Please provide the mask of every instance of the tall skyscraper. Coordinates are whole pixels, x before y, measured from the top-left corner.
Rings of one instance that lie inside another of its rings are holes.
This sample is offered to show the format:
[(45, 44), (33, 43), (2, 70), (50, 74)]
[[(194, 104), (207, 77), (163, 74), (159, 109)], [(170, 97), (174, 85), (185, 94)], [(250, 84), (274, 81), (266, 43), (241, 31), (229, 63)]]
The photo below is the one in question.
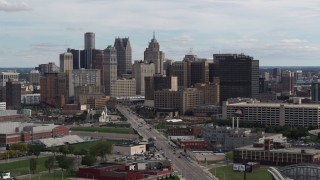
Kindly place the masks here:
[(317, 79), (313, 81), (311, 87), (311, 96), (312, 102), (316, 103), (320, 103), (320, 79)]
[(152, 77), (154, 74), (154, 69), (155, 71), (154, 64), (155, 63), (146, 63), (142, 61), (135, 61), (134, 65), (133, 63), (132, 73), (132, 77), (136, 79), (136, 93), (140, 95), (145, 95), (145, 77)]
[(104, 75), (103, 79), (104, 79), (105, 90), (105, 94), (108, 95), (112, 94), (111, 93), (111, 85), (112, 81), (116, 81), (117, 79), (117, 53), (115, 47), (111, 46), (108, 46), (104, 51), (103, 71)]
[(285, 95), (290, 96), (293, 92), (294, 94), (294, 73), (290, 71), (286, 70), (284, 71), (282, 71), (281, 78), (281, 84), (282, 94)]
[(6, 84), (6, 103), (7, 109), (12, 109), (16, 110), (21, 108), (21, 86), (20, 82), (13, 79), (9, 79), (8, 83), (7, 81)]
[(160, 46), (158, 42), (155, 38), (155, 34), (153, 34), (153, 38), (149, 44), (148, 48), (144, 51), (144, 61), (149, 62), (155, 63), (155, 73), (158, 74), (163, 74), (163, 63), (165, 56), (165, 54), (161, 51), (160, 50)]
[(116, 38), (115, 40), (114, 47), (116, 48), (117, 54), (117, 72), (118, 76), (121, 76), (123, 74), (131, 74), (132, 72), (132, 51), (130, 43), (129, 38)]
[(65, 52), (65, 53), (60, 54), (60, 72), (66, 73), (73, 70), (73, 54), (69, 52)]
[(80, 52), (81, 52), (80, 50), (72, 49), (68, 48), (67, 51), (68, 52), (72, 53), (73, 57), (73, 69), (79, 69), (80, 65), (80, 59), (81, 57)]
[(85, 45), (85, 49), (95, 49), (95, 34), (92, 32), (86, 32), (84, 36), (85, 38), (85, 43), (84, 41)]
[(84, 53), (84, 59), (85, 59), (84, 63), (84, 68), (89, 69), (91, 69), (93, 66), (93, 60), (95, 57), (96, 52), (95, 49), (95, 34), (92, 32), (86, 32), (84, 36), (85, 41), (84, 46), (85, 46)]
[(66, 86), (66, 75), (63, 73), (46, 73), (45, 76), (41, 77), (40, 79), (40, 83), (41, 89), (40, 87), (41, 102), (50, 105), (57, 107), (61, 107), (65, 104)]
[(214, 72), (215, 76), (220, 78), (220, 100), (225, 101), (229, 98), (243, 97), (256, 98), (258, 97), (259, 87), (259, 60), (255, 60), (251, 57), (243, 54), (213, 54), (214, 62), (216, 67), (217, 65), (216, 72)]

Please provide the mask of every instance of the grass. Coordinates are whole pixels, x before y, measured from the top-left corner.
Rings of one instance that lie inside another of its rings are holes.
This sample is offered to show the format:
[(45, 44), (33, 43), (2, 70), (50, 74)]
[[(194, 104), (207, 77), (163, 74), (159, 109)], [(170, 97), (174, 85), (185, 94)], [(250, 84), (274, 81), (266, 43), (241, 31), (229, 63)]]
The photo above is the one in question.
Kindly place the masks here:
[[(17, 176), (27, 174), (29, 174), (29, 160), (20, 160), (22, 161), (17, 161), (9, 163), (0, 164), (0, 171), (10, 171), (12, 176)], [(43, 157), (41, 158), (36, 158), (37, 160), (37, 167), (36, 172), (40, 172), (48, 170), (44, 167), (44, 163), (47, 158), (48, 160), (48, 157)]]
[[(57, 173), (56, 171), (55, 175), (52, 171), (49, 175), (49, 173), (45, 174), (41, 174), (40, 178), (39, 175), (38, 175), (31, 177), (31, 180), (51, 180), (55, 179), (59, 180), (62, 179), (62, 174), (61, 172)], [(73, 176), (70, 175), (70, 173), (64, 172), (63, 175), (63, 179), (69, 178)], [(23, 179), (25, 180), (29, 180), (29, 176), (28, 178)]]
[[(243, 180), (244, 173), (242, 172), (234, 172), (232, 169), (232, 165), (228, 165), (228, 166), (217, 167), (216, 170), (216, 175), (219, 179), (224, 180)], [(269, 177), (268, 173), (266, 168), (261, 168), (257, 169), (252, 171), (254, 172), (250, 173), (246, 173), (246, 179), (249, 180), (256, 180), (258, 179), (263, 180), (267, 180)], [(215, 168), (209, 170), (213, 175), (215, 175)]]
[(226, 158), (229, 160), (233, 160), (234, 155), (233, 157), (233, 151), (230, 151), (226, 153)]
[(109, 133), (126, 134), (135, 134), (135, 133), (134, 129), (130, 128), (114, 128), (98, 127), (73, 127), (69, 129), (72, 131), (79, 131), (94, 132)]

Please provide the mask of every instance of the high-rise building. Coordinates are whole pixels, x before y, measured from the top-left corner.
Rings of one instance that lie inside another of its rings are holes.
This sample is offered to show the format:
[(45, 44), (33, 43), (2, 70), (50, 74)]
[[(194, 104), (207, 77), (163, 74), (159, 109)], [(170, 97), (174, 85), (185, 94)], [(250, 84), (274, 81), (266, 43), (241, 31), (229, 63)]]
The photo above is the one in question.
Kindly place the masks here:
[(129, 38), (116, 38), (115, 40), (114, 47), (116, 48), (117, 54), (117, 73), (119, 77), (123, 74), (131, 74), (132, 72), (132, 51), (130, 43)]
[(314, 80), (312, 83), (311, 88), (311, 96), (312, 102), (316, 103), (320, 103), (320, 79), (316, 79), (318, 80)]
[(39, 70), (40, 74), (43, 75), (47, 73), (54, 73), (59, 72), (60, 68), (57, 66), (56, 65), (54, 62), (50, 62), (47, 64), (39, 64), (38, 67), (34, 68), (37, 70)]
[(294, 91), (293, 86), (294, 88), (294, 73), (290, 71), (286, 70), (284, 71), (282, 71), (281, 79), (281, 83), (282, 95), (286, 95), (288, 96), (292, 95)]
[(203, 97), (203, 102), (201, 102), (201, 104), (218, 105), (220, 102), (220, 85), (219, 78), (214, 78), (214, 82), (212, 83), (199, 83), (195, 84), (195, 88), (202, 92), (204, 99)]
[(155, 34), (153, 34), (153, 38), (149, 44), (148, 48), (144, 51), (144, 61), (149, 62), (155, 63), (155, 73), (158, 74), (163, 74), (163, 63), (165, 56), (165, 54), (161, 51), (160, 50), (160, 46), (158, 42), (155, 38)]
[(93, 64), (93, 69), (99, 69), (101, 73), (100, 74), (101, 78), (100, 76), (101, 84), (100, 82), (101, 86), (104, 86), (104, 80), (103, 76), (104, 76), (103, 66), (104, 56), (104, 52), (102, 51), (98, 51), (98, 54), (97, 52), (95, 60)]
[(41, 102), (46, 104), (49, 105), (57, 107), (61, 107), (65, 104), (66, 86), (66, 75), (63, 73), (47, 73), (42, 77), (40, 79), (40, 83), (41, 89), (40, 87)]
[(176, 76), (178, 79), (178, 87), (181, 89), (187, 88), (188, 86), (188, 68), (187, 63), (180, 61), (175, 61), (177, 62), (173, 62), (170, 69), (171, 70), (170, 75), (172, 76)]
[(31, 71), (28, 76), (28, 80), (30, 84), (34, 84), (39, 85), (40, 83), (40, 74), (38, 70), (31, 70)]
[(7, 81), (6, 84), (6, 103), (7, 109), (17, 110), (21, 108), (21, 86), (20, 82), (13, 79), (9, 79), (8, 83)]
[(133, 65), (132, 72), (132, 77), (136, 79), (136, 93), (140, 95), (145, 95), (145, 77), (152, 77), (154, 74), (154, 63), (146, 63), (142, 61), (135, 61)]
[(85, 47), (85, 49), (95, 49), (95, 34), (92, 32), (86, 32), (84, 36), (85, 42), (84, 41)]
[(108, 46), (104, 51), (103, 71), (104, 75), (103, 80), (104, 78), (105, 93), (106, 95), (110, 95), (111, 93), (111, 82), (117, 80), (117, 53), (115, 47), (111, 46)]
[(281, 79), (282, 69), (280, 68), (274, 68), (272, 72), (273, 80), (274, 78), (277, 83), (281, 81)]
[(111, 84), (111, 91), (110, 96), (113, 97), (125, 97), (136, 96), (136, 80), (134, 79), (117, 79), (119, 80), (112, 81)]
[(72, 53), (73, 57), (73, 69), (79, 69), (80, 67), (80, 57), (81, 59), (80, 53), (81, 51), (80, 50), (72, 49), (68, 48), (67, 51), (68, 52)]
[(11, 79), (15, 81), (18, 81), (19, 79), (19, 73), (18, 73), (14, 70), (9, 70), (7, 71), (1, 72), (0, 77), (0, 87), (4, 87), (6, 86), (6, 82), (10, 81), (8, 80)]
[(73, 70), (73, 54), (69, 52), (65, 52), (65, 53), (60, 54), (60, 72), (67, 73), (68, 73), (68, 72)]
[(229, 98), (244, 97), (248, 97), (255, 98), (258, 96), (259, 88), (259, 60), (254, 60), (253, 57), (247, 56), (243, 54), (214, 54), (213, 57), (216, 68), (216, 72), (214, 72), (215, 76), (220, 78), (220, 100), (225, 101)]

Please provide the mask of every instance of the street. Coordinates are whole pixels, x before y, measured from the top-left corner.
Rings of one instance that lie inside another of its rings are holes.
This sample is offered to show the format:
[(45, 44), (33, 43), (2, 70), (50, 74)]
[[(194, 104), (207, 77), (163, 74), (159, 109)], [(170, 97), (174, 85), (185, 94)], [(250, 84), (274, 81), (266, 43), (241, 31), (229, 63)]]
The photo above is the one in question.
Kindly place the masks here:
[(151, 138), (155, 138), (155, 146), (163, 151), (165, 156), (169, 158), (173, 165), (174, 170), (181, 174), (185, 179), (190, 180), (196, 180), (217, 179), (203, 167), (199, 165), (195, 162), (187, 159), (186, 157), (182, 156), (179, 159), (180, 153), (174, 154), (173, 147), (169, 145), (170, 141), (161, 133), (160, 133), (155, 129), (148, 124), (146, 124), (144, 120), (138, 117), (132, 113), (129, 107), (121, 105), (118, 105), (117, 108), (128, 120), (132, 127), (138, 131), (140, 135), (146, 139)]

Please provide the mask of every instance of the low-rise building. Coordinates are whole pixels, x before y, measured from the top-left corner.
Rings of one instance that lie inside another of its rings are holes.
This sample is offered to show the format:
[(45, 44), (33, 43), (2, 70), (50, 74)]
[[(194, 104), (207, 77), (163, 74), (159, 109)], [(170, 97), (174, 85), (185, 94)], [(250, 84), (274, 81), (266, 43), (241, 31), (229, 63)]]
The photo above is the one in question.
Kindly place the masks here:
[(114, 145), (113, 146), (113, 153), (128, 155), (132, 155), (139, 154), (146, 152), (146, 145), (144, 144), (140, 145), (142, 144), (134, 145), (136, 144), (116, 144)]

